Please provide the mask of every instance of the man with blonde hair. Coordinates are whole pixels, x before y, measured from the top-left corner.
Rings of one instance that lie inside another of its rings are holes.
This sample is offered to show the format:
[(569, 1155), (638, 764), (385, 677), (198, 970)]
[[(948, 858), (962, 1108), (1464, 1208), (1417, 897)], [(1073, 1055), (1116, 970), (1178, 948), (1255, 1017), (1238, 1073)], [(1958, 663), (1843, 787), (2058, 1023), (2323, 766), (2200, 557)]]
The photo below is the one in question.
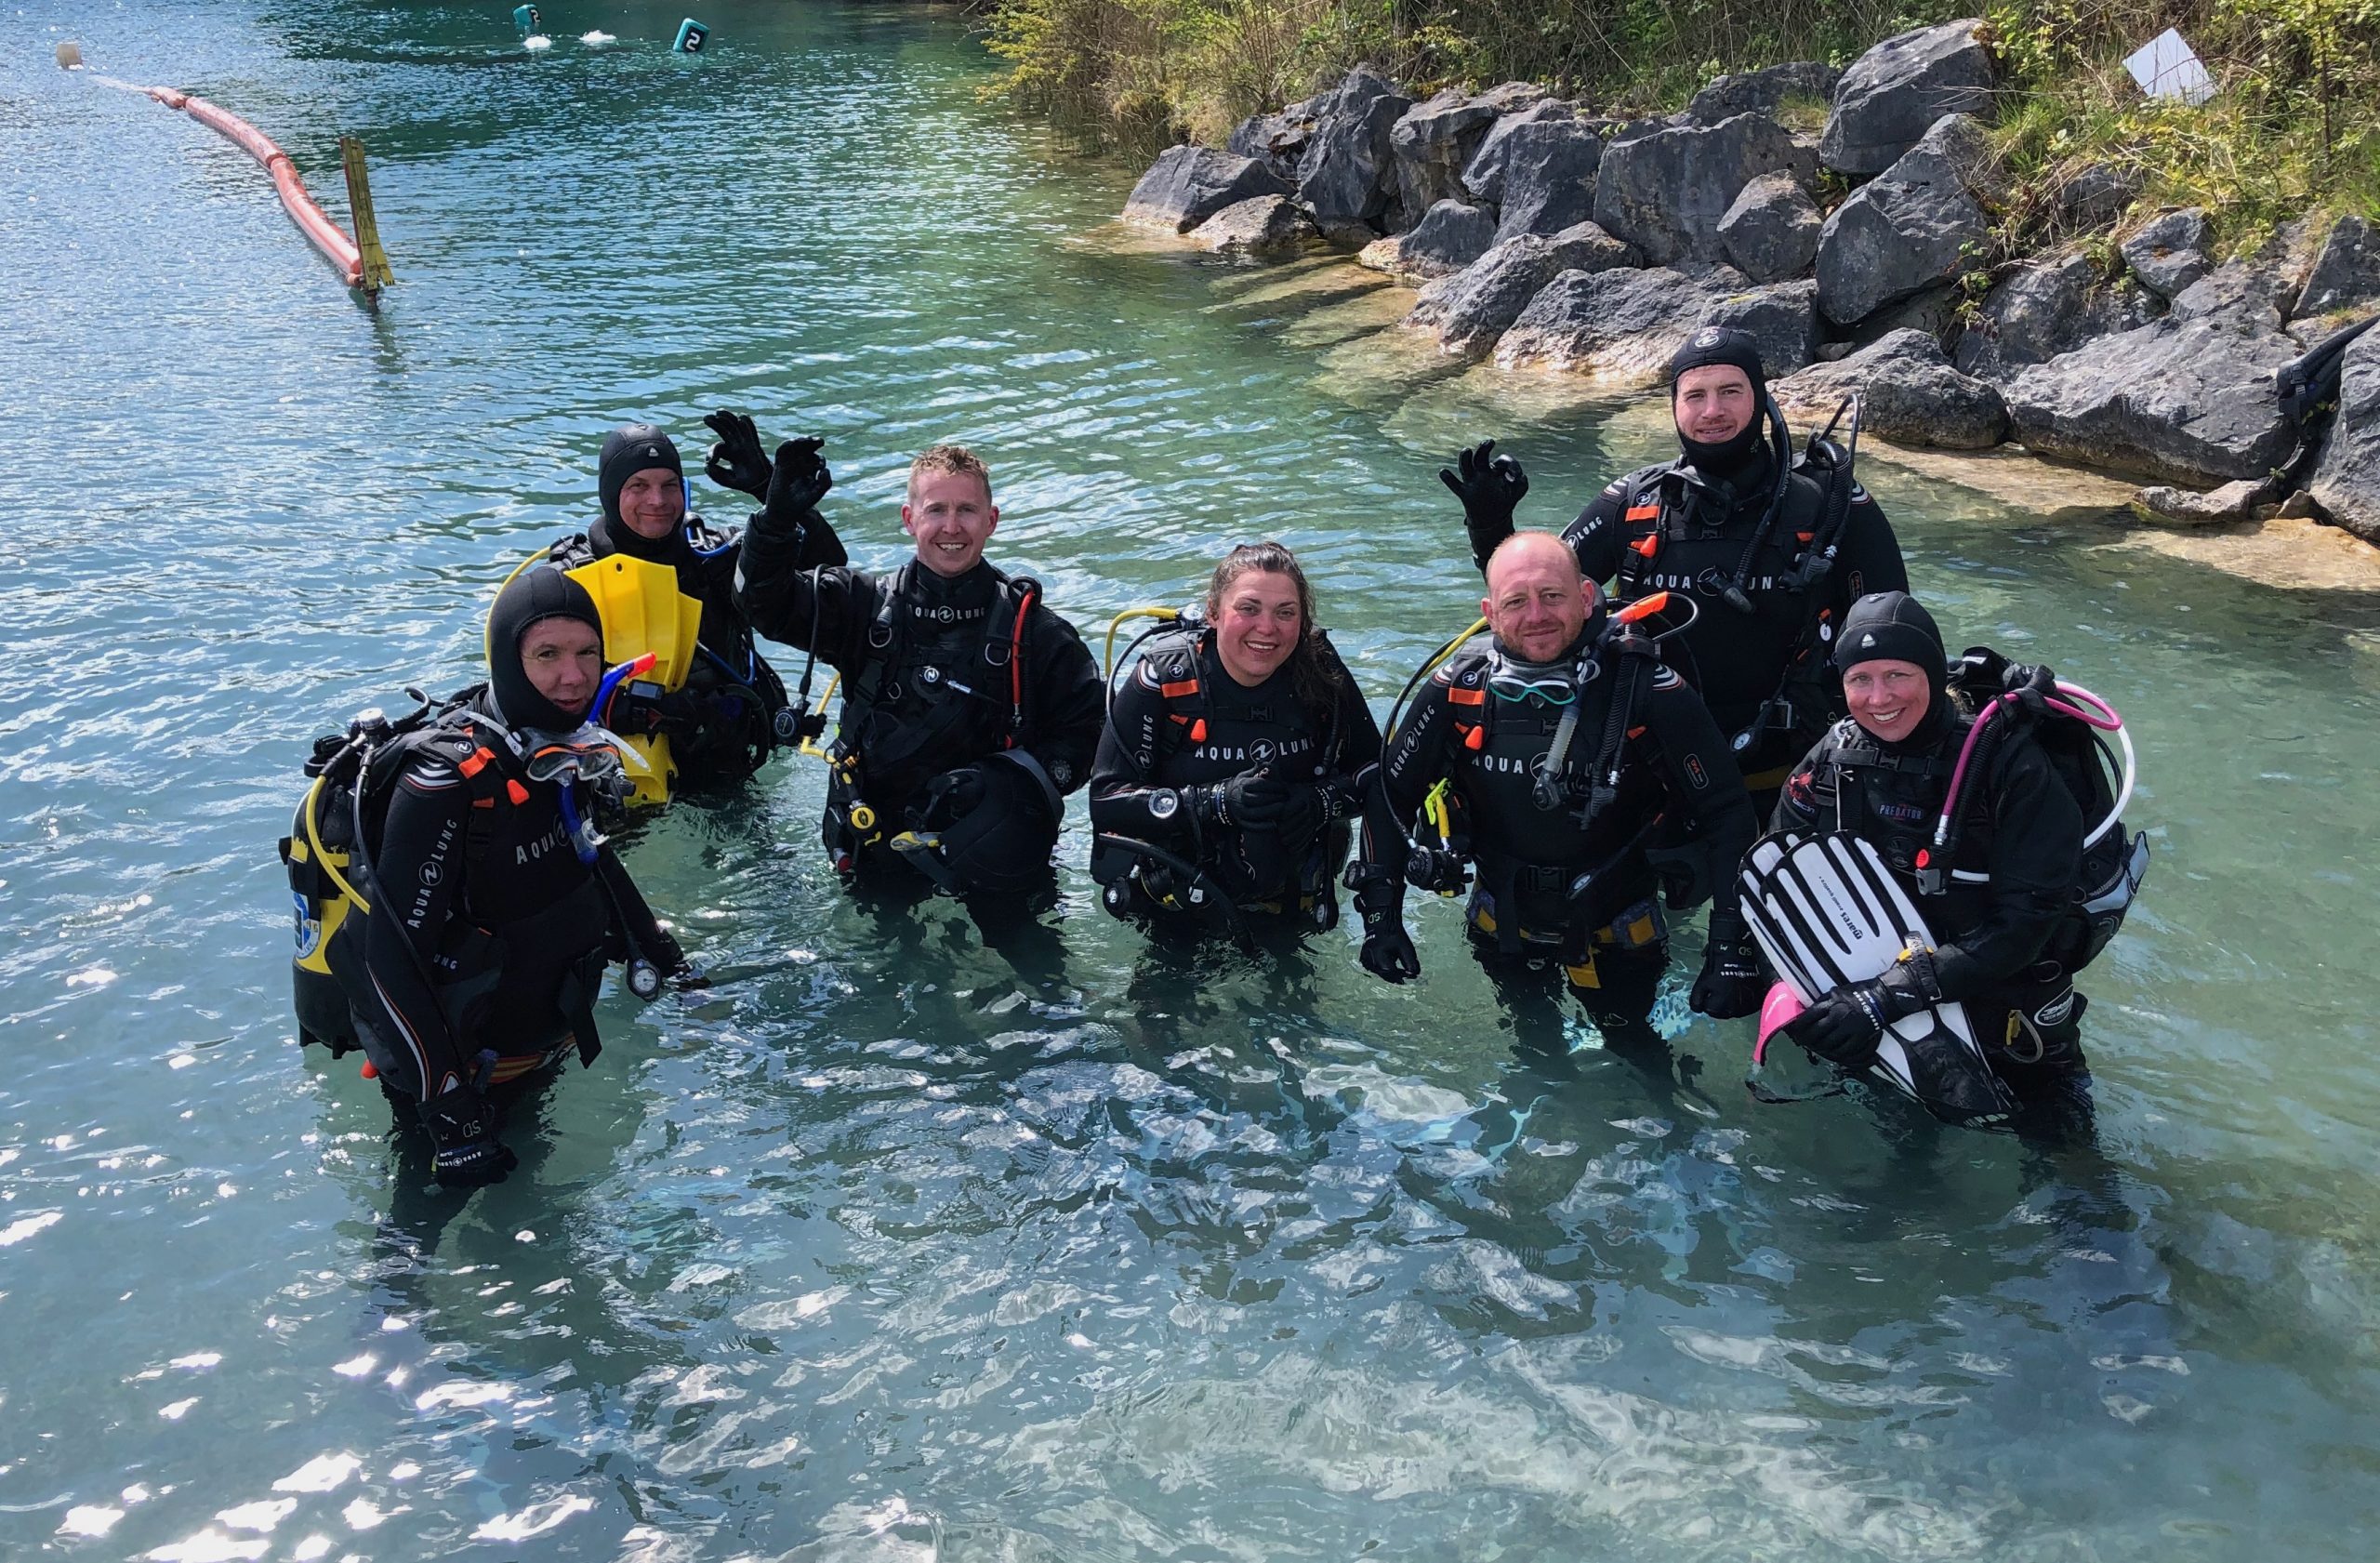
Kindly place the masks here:
[[(1038, 582), (994, 569), (982, 554), (1000, 518), (985, 462), (960, 445), (935, 445), (912, 461), (900, 519), (915, 546), (914, 558), (888, 576), (845, 567), (804, 568), (817, 548), (756, 519), (747, 535), (737, 577), (737, 600), (760, 633), (807, 651), (842, 674), (843, 709), (829, 757), (831, 774), (823, 838), (838, 870), (848, 878), (902, 865), (952, 893), (1017, 894), (1047, 882), (1065, 796), (1086, 781), (1104, 719), (1104, 691), (1095, 662), (1072, 625), (1044, 606)], [(817, 488), (832, 486), (821, 461)]]

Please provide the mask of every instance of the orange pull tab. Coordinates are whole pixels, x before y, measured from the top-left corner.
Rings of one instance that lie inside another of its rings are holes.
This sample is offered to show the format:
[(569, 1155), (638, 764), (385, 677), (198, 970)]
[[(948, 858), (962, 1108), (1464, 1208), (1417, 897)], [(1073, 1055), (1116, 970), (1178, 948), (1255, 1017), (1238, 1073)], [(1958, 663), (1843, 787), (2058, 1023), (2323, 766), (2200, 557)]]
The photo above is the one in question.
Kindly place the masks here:
[(529, 791), (518, 779), (509, 779), (507, 783), (508, 796), (515, 806), (524, 805), (529, 800)]
[(1630, 523), (1656, 520), (1659, 517), (1661, 508), (1657, 504), (1646, 504), (1630, 507), (1624, 513), (1624, 521)]
[(1202, 717), (1193, 722), (1190, 732), (1191, 740), (1195, 743), (1204, 742), (1208, 735), (1207, 725)]
[(1483, 726), (1474, 725), (1469, 728), (1463, 738), (1464, 748), (1474, 752), (1484, 748), (1485, 731)]
[(1658, 553), (1659, 546), (1659, 535), (1654, 534), (1628, 545), (1631, 550), (1645, 558), (1650, 559)]
[(1670, 592), (1663, 590), (1632, 602), (1615, 615), (1615, 621), (1621, 623), (1633, 623), (1664, 611), (1669, 605)]
[(1795, 534), (1796, 540), (1805, 544), (1810, 543), (1814, 539), (1815, 532), (1802, 531)]
[(376, 1066), (368, 1059), (362, 1064), (360, 1071), (362, 1079), (374, 1080), (377, 1078), (378, 1072)]

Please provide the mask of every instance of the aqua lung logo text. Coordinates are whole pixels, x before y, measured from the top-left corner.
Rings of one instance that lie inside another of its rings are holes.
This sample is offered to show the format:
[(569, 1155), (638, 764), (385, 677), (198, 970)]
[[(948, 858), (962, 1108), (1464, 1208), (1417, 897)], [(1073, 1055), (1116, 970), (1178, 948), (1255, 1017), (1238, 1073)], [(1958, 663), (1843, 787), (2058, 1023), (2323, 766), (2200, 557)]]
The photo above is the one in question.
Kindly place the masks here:
[(546, 832), (529, 844), (516, 847), (516, 865), (525, 865), (541, 859), (549, 853), (561, 845), (564, 838), (564, 828), (558, 822)]

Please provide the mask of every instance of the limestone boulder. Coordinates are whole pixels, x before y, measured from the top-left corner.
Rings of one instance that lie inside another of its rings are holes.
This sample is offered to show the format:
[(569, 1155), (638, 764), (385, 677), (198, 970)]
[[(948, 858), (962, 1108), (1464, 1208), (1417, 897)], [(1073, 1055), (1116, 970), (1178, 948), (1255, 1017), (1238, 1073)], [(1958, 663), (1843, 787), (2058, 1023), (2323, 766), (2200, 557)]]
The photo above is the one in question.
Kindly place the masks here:
[(1230, 205), (1268, 195), (1287, 194), (1288, 187), (1276, 174), (1259, 161), (1194, 145), (1180, 145), (1165, 151), (1131, 191), (1122, 216), (1126, 223), (1183, 234), (1190, 232)]
[(2240, 258), (2229, 261), (2201, 277), (2171, 299), (2171, 315), (2177, 320), (2214, 318), (2260, 331), (2278, 330), (2291, 314), (2298, 294), (2297, 281), (2285, 262), (2276, 258)]
[(1391, 146), (1398, 209), (1410, 219), (1417, 219), (1439, 201), (1465, 196), (1461, 174), (1502, 110), (1495, 100), (1449, 88), (1407, 109), (1391, 127)]
[(1825, 220), (1815, 262), (1821, 307), (1830, 319), (1847, 326), (1883, 307), (1956, 278), (1970, 263), (1970, 249), (1979, 252), (1989, 234), (1988, 218), (1970, 188), (1990, 153), (1981, 124), (1967, 114), (1946, 114), (1882, 175), (1855, 192)]
[(1396, 270), (1410, 280), (1432, 280), (1458, 272), (1480, 258), (1495, 242), (1496, 219), (1485, 207), (1448, 198), (1433, 205), (1419, 223), (1400, 237)]
[(1412, 101), (1369, 67), (1357, 67), (1317, 103), (1314, 131), (1300, 159), (1296, 194), (1326, 236), (1337, 244), (1361, 242), (1375, 233), (1392, 201), (1395, 183), (1391, 132)]
[(1294, 187), (1300, 160), (1313, 134), (1313, 120), (1286, 110), (1278, 113), (1251, 116), (1234, 128), (1227, 139), (1225, 150), (1233, 155), (1250, 158), (1266, 166), (1289, 186)]
[(1533, 298), (1497, 346), (1496, 363), (1505, 368), (1541, 367), (1576, 373), (1616, 387), (1659, 384), (1677, 348), (1699, 327), (1717, 298), (1690, 276), (1664, 268), (1592, 272), (1575, 270), (1561, 272)]
[(1500, 116), (1488, 131), (1461, 174), (1461, 182), (1472, 200), (1493, 205), (1501, 203), (1511, 139), (1525, 127), (1575, 119), (1573, 106), (1560, 99), (1543, 99), (1526, 108)]
[(1718, 222), (1717, 233), (1726, 255), (1740, 272), (1755, 283), (1768, 283), (1796, 276), (1812, 267), (1823, 221), (1808, 192), (1790, 174), (1775, 173), (1761, 176), (1746, 185)]
[(1255, 258), (1288, 255), (1321, 242), (1321, 236), (1309, 216), (1289, 197), (1276, 194), (1258, 197), (1228, 205), (1189, 232), (1189, 242), (1219, 254)]
[(1816, 60), (1783, 63), (1753, 72), (1719, 76), (1696, 94), (1684, 113), (1693, 122), (1712, 126), (1741, 113), (1759, 113), (1775, 118), (1787, 103), (1797, 100), (1830, 103), (1844, 73)]
[(2120, 244), (2119, 251), (2128, 268), (2143, 287), (2161, 298), (2172, 299), (2214, 269), (2208, 252), (2213, 241), (2212, 226), (2204, 210), (2190, 208), (2166, 213), (2151, 220)]
[(1831, 112), (1819, 144), (1819, 160), (1829, 168), (1857, 178), (1883, 173), (1915, 145), (1938, 120), (1948, 114), (1990, 115), (1996, 75), (1989, 54), (1979, 36), (1981, 19), (1971, 18), (1905, 33), (1876, 45), (1845, 71), (1833, 97)]
[(2052, 204), (2059, 232), (2071, 234), (2093, 232), (2114, 227), (2141, 193), (2141, 177), (2133, 171), (2106, 164), (2090, 164), (2068, 176), (2056, 188)]
[(1501, 149), (1501, 210), (1497, 236), (1499, 242), (1530, 233), (1553, 234), (1593, 219), (1604, 144), (1593, 123), (1564, 118), (1521, 126), (1503, 140)]
[(1861, 395), (1863, 431), (1900, 444), (1951, 449), (1985, 449), (2001, 444), (2009, 430), (2008, 412), (2000, 391), (1990, 384), (1957, 372), (1932, 336), (1914, 329), (1898, 331), (1838, 361), (1816, 364), (1774, 382), (1771, 388), (1781, 408), (1795, 421), (1823, 423), (1850, 393)]
[(2136, 515), (2156, 523), (2192, 525), (2218, 524), (2248, 519), (2271, 488), (2269, 481), (2239, 480), (2206, 492), (2168, 485), (2149, 485), (2138, 490), (2131, 505)]
[(1790, 374), (1813, 362), (1820, 345), (1815, 281), (1804, 278), (1721, 293), (1697, 324), (1732, 326), (1748, 332), (1758, 344), (1764, 368), (1771, 378)]
[(1464, 272), (1423, 286), (1406, 325), (1435, 332), (1447, 351), (1474, 355), (1490, 350), (1533, 299), (1556, 275), (1571, 270), (1583, 273), (1637, 265), (1637, 253), (1591, 223), (1581, 223), (1559, 234), (1522, 236), (1498, 244)]
[(2348, 346), (2344, 359), (2337, 413), (2308, 488), (2311, 496), (2334, 523), (2368, 542), (2380, 543), (2380, 328), (2369, 330)]
[(1717, 227), (1746, 186), (1765, 174), (1784, 172), (1807, 186), (1817, 174), (1811, 152), (1774, 121), (1762, 114), (1744, 113), (1710, 126), (1689, 124), (1612, 143), (1603, 152), (1595, 182), (1594, 220), (1610, 233), (1637, 246), (1652, 264), (1662, 265), (1683, 258), (1719, 259), (1726, 254)]
[(2339, 219), (2325, 240), (2304, 284), (2294, 312), (2300, 316), (2320, 316), (2342, 312), (2364, 313), (2380, 311), (2380, 230), (2362, 217), (2346, 216)]
[(2077, 251), (2022, 267), (1994, 285), (1983, 300), (1978, 318), (1959, 340), (1953, 363), (1962, 373), (1995, 380), (2079, 348), (2091, 339), (2145, 325), (2157, 311), (2154, 299), (2137, 286), (2111, 285), (2102, 282), (2090, 259)]
[(2271, 381), (2272, 371), (2300, 351), (2291, 338), (2215, 317), (2169, 318), (2108, 337), (2016, 373), (2002, 386), (2016, 439), (2037, 451), (2168, 482), (2202, 486), (2264, 475), (2290, 451), (2295, 436), (2281, 413)]

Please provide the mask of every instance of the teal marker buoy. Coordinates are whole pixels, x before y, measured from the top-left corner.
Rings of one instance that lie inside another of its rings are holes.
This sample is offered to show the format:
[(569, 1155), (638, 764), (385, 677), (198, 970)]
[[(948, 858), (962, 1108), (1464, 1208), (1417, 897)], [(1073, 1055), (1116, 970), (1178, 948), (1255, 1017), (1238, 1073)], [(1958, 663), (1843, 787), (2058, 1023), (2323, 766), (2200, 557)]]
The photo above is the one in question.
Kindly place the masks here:
[(541, 18), (536, 6), (524, 4), (514, 7), (512, 17), (517, 28), (524, 36), (536, 33), (540, 30)]
[(706, 25), (692, 18), (687, 18), (681, 23), (672, 46), (673, 52), (691, 55), (702, 52), (711, 31)]

